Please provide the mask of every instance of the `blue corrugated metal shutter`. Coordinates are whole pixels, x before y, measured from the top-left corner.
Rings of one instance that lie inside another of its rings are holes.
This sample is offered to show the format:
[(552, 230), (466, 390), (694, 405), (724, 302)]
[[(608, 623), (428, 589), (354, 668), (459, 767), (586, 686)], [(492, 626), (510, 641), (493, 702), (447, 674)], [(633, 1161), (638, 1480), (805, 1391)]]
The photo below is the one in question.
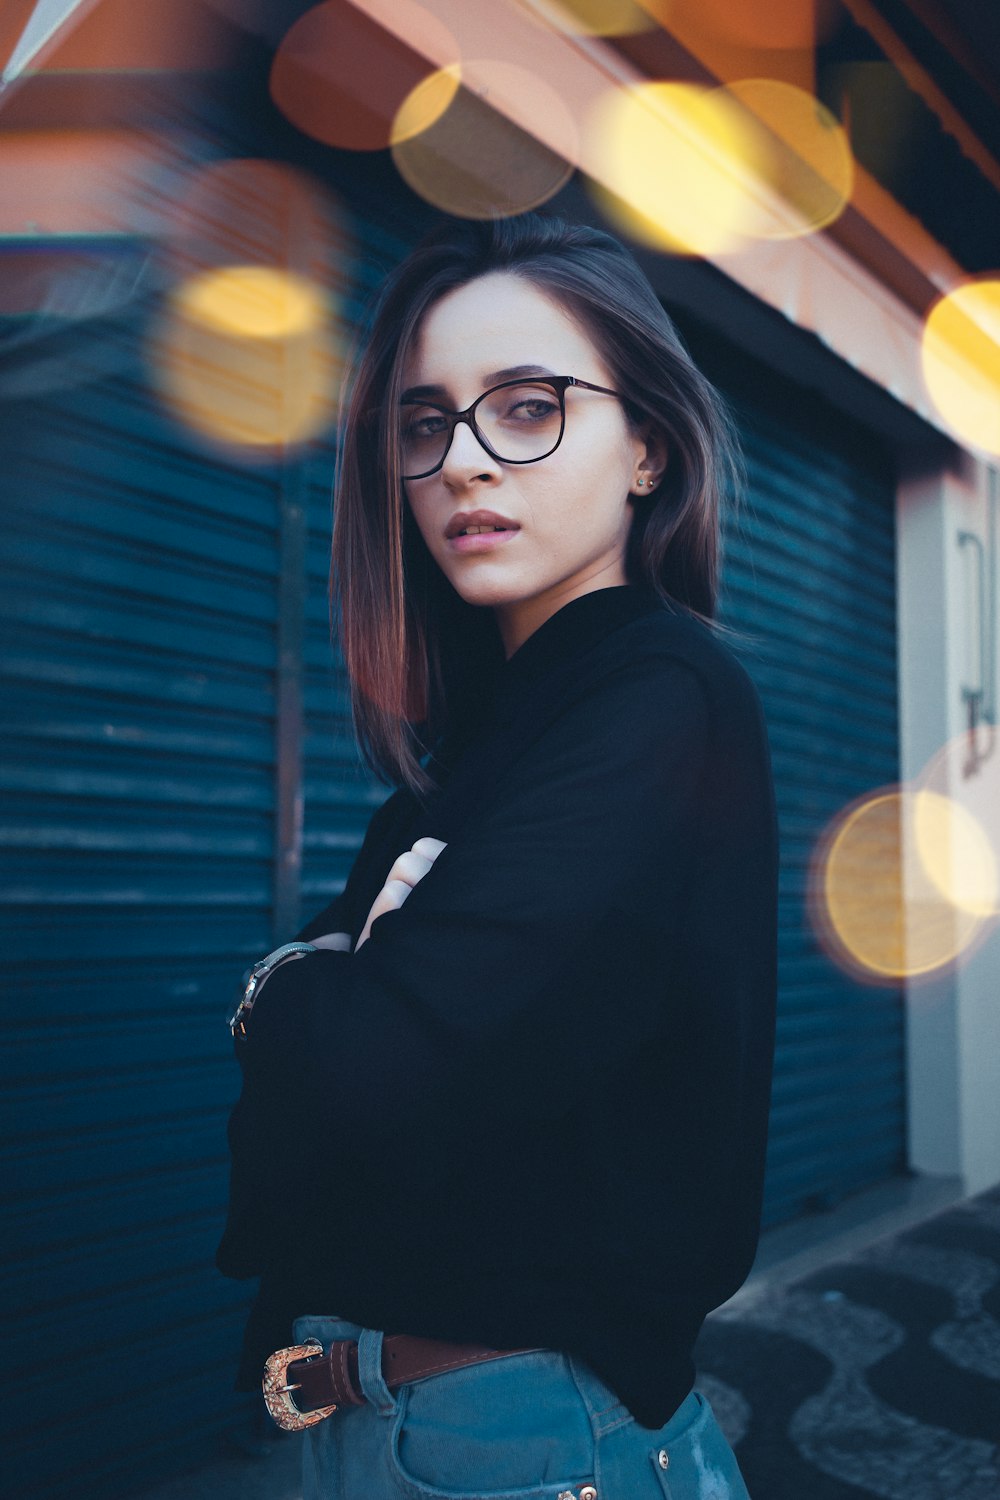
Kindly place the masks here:
[[(4, 1466), (11, 1487), (51, 1496), (126, 1493), (213, 1453), (220, 1431), (246, 1415), (251, 1399), (231, 1392), (244, 1316), (253, 1287), (221, 1278), (212, 1263), (226, 1197), (225, 1120), (239, 1084), (224, 1019), (236, 980), (247, 964), (340, 890), (372, 808), (388, 794), (363, 775), (351, 733), (343, 678), (331, 658), (326, 592), (333, 451), (328, 436), (287, 469), (214, 461), (162, 412), (148, 385), (142, 342), (154, 307), (143, 308), (88, 334), (104, 352), (114, 343), (113, 369), (71, 386), (3, 404), (4, 524), (0, 546), (6, 748), (0, 772), (4, 796), (4, 1160), (10, 1220), (3, 1248), (8, 1294)], [(373, 226), (357, 225), (358, 260), (350, 269), (355, 298), (400, 249)], [(46, 1358), (58, 1351), (69, 1395), (54, 1420)], [(303, 778), (305, 782), (305, 893), (301, 892)]]
[(894, 492), (893, 462), (878, 439), (809, 393), (788, 391), (758, 372), (756, 398), (734, 394), (749, 466), (750, 502), (741, 524), (727, 532), (721, 619), (755, 638), (741, 655), (761, 691), (769, 726), (782, 846), (779, 948), (779, 1013), (764, 1222), (776, 1223), (811, 1208), (829, 1206), (849, 1193), (905, 1169), (905, 1092), (902, 993), (893, 987), (863, 985), (836, 968), (821, 947), (807, 914), (808, 861), (825, 826), (853, 799), (898, 780)]
[[(124, 365), (113, 377), (4, 410), (6, 498), (3, 540), (6, 845), (4, 1030), (7, 1177), (16, 1199), (4, 1251), (17, 1320), (8, 1330), (20, 1348), (43, 1347), (66, 1359), (72, 1396), (61, 1409), (53, 1442), (45, 1362), (4, 1364), (17, 1389), (6, 1402), (5, 1467), (10, 1481), (55, 1496), (77, 1489), (73, 1450), (114, 1490), (140, 1462), (153, 1475), (178, 1433), (209, 1429), (234, 1408), (226, 1363), (245, 1290), (207, 1271), (223, 1187), (222, 1128), (234, 1082), (219, 1013), (247, 954), (266, 947), (271, 932), (278, 483), (273, 473), (233, 472), (186, 451), (143, 393), (140, 368)], [(116, 1400), (127, 1360), (140, 1361), (147, 1374)]]
[[(308, 537), (306, 548), (306, 608), (303, 637), (304, 787), (302, 854), (299, 909), (293, 925), (299, 925), (322, 909), (343, 887), (373, 811), (389, 796), (391, 788), (371, 777), (361, 765), (352, 729), (348, 683), (335, 638), (331, 639), (329, 586), (334, 450), (319, 448), (311, 465), (305, 506)], [(351, 296), (344, 313), (356, 323), (389, 270), (405, 254), (406, 244), (369, 220), (355, 219), (360, 253), (352, 268)]]

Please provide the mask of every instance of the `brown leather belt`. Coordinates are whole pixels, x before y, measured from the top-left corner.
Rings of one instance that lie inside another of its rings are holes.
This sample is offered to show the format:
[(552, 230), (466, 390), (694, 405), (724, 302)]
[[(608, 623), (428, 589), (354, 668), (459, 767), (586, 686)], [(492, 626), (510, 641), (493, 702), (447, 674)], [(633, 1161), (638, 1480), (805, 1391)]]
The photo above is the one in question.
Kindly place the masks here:
[[(360, 1387), (357, 1341), (336, 1339), (325, 1353), (317, 1340), (275, 1351), (267, 1360), (263, 1382), (264, 1398), (273, 1420), (285, 1430), (300, 1430), (319, 1422), (343, 1405), (363, 1405), (366, 1399)], [(405, 1382), (490, 1359), (497, 1359), (535, 1350), (527, 1349), (495, 1349), (485, 1346), (446, 1343), (438, 1340), (402, 1335), (382, 1338), (382, 1374), (388, 1388), (393, 1390)]]

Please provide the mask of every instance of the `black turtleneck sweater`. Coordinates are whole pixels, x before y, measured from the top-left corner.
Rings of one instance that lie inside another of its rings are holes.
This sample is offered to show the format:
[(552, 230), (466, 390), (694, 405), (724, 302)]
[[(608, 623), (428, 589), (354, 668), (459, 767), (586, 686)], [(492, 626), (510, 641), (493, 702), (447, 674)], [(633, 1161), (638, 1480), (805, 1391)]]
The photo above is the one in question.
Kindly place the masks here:
[(228, 1277), (261, 1277), (236, 1386), (251, 1390), (271, 1349), (291, 1342), (291, 1321), (300, 1314), (333, 1314), (370, 1328), (501, 1348), (548, 1347), (585, 1359), (645, 1427), (662, 1427), (693, 1385), (692, 1347), (706, 1314), (734, 1294), (752, 1266), (759, 1229), (775, 1018), (778, 838), (767, 734), (758, 694), (745, 668), (708, 627), (629, 584), (588, 593), (559, 608), (499, 667), (474, 733), (435, 767), (440, 785), (425, 809), (403, 788), (377, 809), (343, 894), (298, 934), (306, 939), (343, 929), (356, 941), (393, 861), (425, 834), (447, 845), (400, 909), (379, 916), (359, 953), (318, 950), (273, 972), (237, 1049), (244, 1082), (228, 1130), (232, 1159), (229, 1216), (216, 1263)]

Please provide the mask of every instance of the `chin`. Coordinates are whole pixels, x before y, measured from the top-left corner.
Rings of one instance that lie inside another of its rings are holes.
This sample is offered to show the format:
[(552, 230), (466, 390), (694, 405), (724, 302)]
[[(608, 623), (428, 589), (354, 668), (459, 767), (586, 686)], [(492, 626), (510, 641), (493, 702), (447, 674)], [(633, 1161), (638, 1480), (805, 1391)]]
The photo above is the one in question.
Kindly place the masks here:
[(454, 589), (467, 604), (474, 606), (494, 608), (518, 603), (534, 594), (537, 590), (524, 582), (495, 576), (473, 578), (468, 571), (464, 576), (447, 575)]

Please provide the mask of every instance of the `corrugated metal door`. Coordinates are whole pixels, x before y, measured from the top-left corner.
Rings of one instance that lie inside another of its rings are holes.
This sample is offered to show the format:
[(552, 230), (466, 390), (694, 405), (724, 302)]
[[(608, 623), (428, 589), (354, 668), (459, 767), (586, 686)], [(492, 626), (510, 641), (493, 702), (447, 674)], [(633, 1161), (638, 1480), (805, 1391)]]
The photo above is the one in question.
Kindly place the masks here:
[(208, 1270), (224, 1187), (223, 1124), (235, 1080), (220, 1015), (247, 954), (266, 948), (271, 934), (275, 786), (275, 663), (279, 485), (274, 472), (236, 472), (184, 450), (143, 393), (141, 371), (122, 368), (113, 378), (5, 409), (4, 692), (10, 746), (4, 763), (6, 848), (4, 1030), (7, 1177), (17, 1206), (3, 1251), (17, 1319), (10, 1331), (21, 1350), (36, 1346), (67, 1361), (69, 1389), (53, 1441), (45, 1359), (4, 1366), (15, 1387), (6, 1403), (5, 1469), (22, 1486), (55, 1496), (77, 1487), (73, 1451), (115, 1492), (133, 1470), (156, 1476), (179, 1435), (208, 1431), (235, 1410), (227, 1367), (245, 1291)]
[[(10, 1211), (3, 1249), (8, 1297), (4, 1461), (9, 1486), (51, 1496), (127, 1493), (215, 1452), (220, 1431), (245, 1418), (252, 1401), (231, 1391), (250, 1286), (221, 1278), (212, 1263), (226, 1197), (225, 1120), (239, 1084), (224, 1019), (238, 974), (341, 887), (372, 808), (388, 794), (360, 773), (341, 678), (331, 662), (326, 591), (333, 456), (328, 433), (305, 460), (284, 468), (214, 460), (159, 408), (142, 354), (150, 307), (89, 334), (101, 351), (114, 345), (113, 369), (0, 407), (5, 473), (0, 579), (3, 592), (4, 796), (4, 1165)], [(358, 260), (350, 270), (354, 296), (396, 252), (383, 235), (358, 225)], [(301, 899), (303, 777), (306, 783), (307, 892)], [(65, 1362), (55, 1414), (49, 1360)]]
[(777, 1223), (891, 1176), (905, 1167), (904, 1009), (899, 988), (864, 985), (840, 970), (826, 955), (808, 915), (809, 860), (826, 826), (849, 802), (899, 779), (893, 462), (880, 440), (806, 391), (792, 391), (757, 367), (752, 401), (746, 377), (735, 380), (736, 355), (714, 377), (732, 393), (743, 435), (750, 477), (750, 502), (741, 523), (727, 533), (721, 620), (753, 635), (749, 650), (737, 649), (762, 693), (771, 740), (782, 849), (779, 948), (779, 1013), (764, 1222)]

